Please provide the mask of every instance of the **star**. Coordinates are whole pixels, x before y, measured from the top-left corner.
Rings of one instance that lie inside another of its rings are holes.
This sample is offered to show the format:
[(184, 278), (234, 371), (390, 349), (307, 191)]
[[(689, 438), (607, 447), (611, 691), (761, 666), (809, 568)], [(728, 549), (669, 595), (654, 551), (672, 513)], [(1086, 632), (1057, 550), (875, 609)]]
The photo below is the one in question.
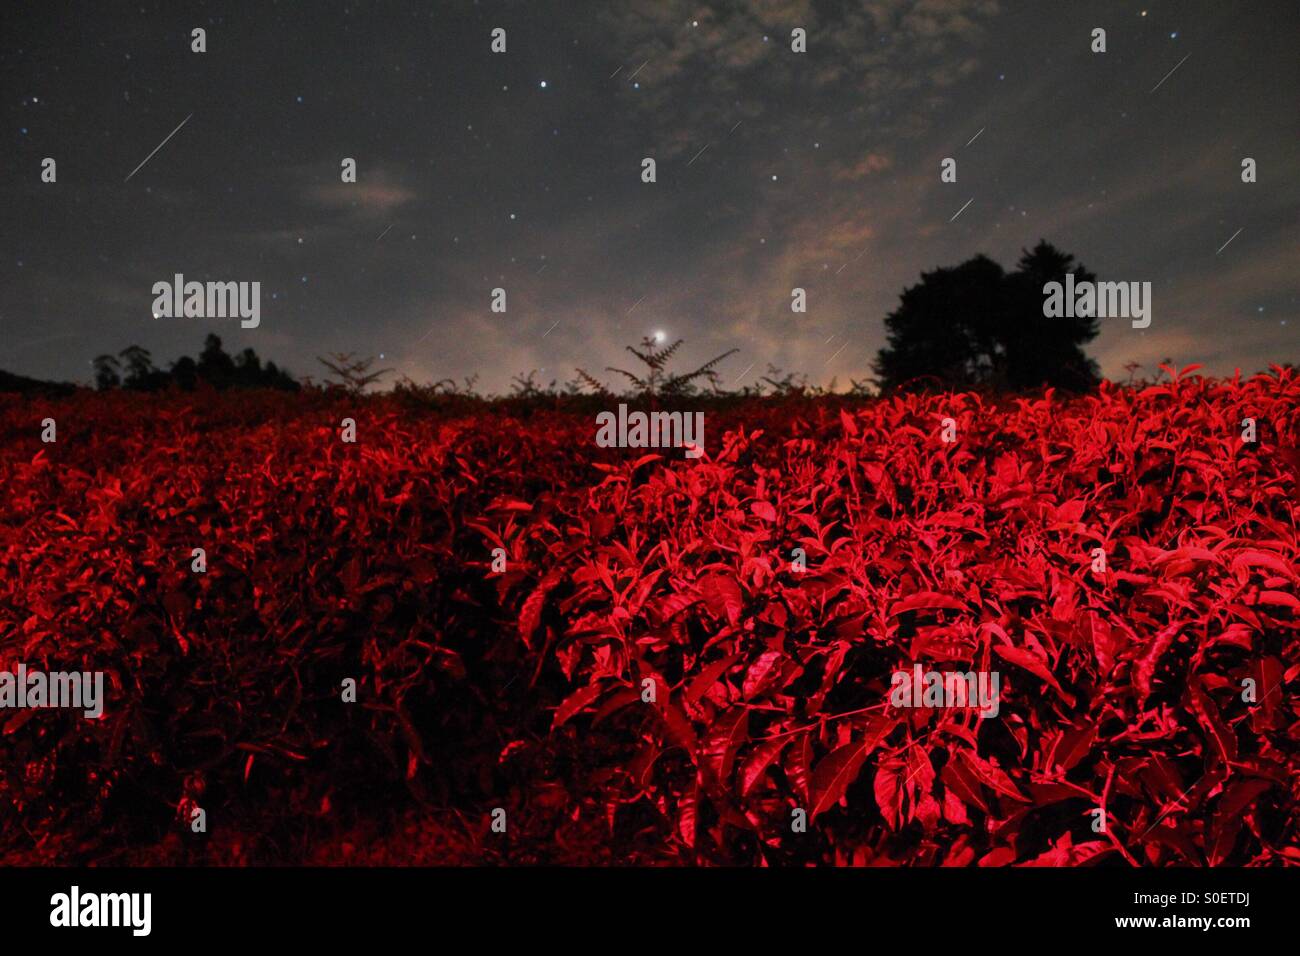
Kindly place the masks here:
[(548, 85), (546, 80), (542, 80), (539, 85), (541, 89), (546, 89)]

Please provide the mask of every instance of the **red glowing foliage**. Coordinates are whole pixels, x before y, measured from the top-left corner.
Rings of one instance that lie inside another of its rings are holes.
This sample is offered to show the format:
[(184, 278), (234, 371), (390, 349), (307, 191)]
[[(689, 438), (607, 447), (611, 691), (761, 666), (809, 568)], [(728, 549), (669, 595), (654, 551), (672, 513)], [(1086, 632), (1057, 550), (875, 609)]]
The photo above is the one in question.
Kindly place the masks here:
[[(7, 861), (375, 861), (942, 865), (1195, 865), (1300, 863), (1296, 679), (1300, 675), (1297, 505), (1300, 379), (1289, 369), (1241, 382), (1183, 378), (1133, 391), (1105, 386), (1099, 396), (995, 401), (968, 394), (851, 402), (834, 398), (755, 401), (708, 411), (704, 458), (595, 447), (593, 414), (505, 406), (474, 415), (417, 409), (390, 398), (102, 395), (0, 402), (0, 665), (106, 671), (107, 711), (99, 722), (56, 710), (0, 712), (0, 859)], [(890, 675), (913, 667), (1001, 673), (1000, 712), (889, 707)], [(204, 806), (211, 833), (193, 836), (175, 815)], [(488, 831), (492, 808), (507, 809), (508, 834)], [(58, 443), (41, 445), (39, 421), (56, 418)], [(341, 418), (356, 419), (357, 444), (339, 441)], [(339, 684), (355, 677), (358, 703), (342, 703)], [(194, 547), (207, 550), (208, 572), (190, 571)], [(1258, 442), (1241, 441), (1246, 417), (1257, 420)], [(956, 420), (956, 442), (941, 441), (942, 419)], [(1106, 571), (1093, 572), (1093, 548), (1105, 549)]]

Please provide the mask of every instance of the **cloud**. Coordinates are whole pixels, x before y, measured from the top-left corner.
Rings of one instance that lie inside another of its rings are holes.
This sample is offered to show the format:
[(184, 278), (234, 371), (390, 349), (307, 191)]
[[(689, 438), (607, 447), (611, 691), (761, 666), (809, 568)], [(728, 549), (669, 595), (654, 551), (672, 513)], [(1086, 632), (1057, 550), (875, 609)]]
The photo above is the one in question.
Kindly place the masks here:
[[(899, 132), (914, 133), (921, 125), (899, 96), (924, 96), (930, 105), (941, 101), (943, 91), (971, 74), (979, 65), (969, 48), (984, 37), (983, 22), (998, 12), (992, 0), (885, 0), (823, 8), (805, 0), (729, 1), (701, 10), (693, 0), (651, 0), (630, 6), (610, 5), (593, 21), (602, 43), (624, 66), (611, 81), (619, 86), (625, 106), (657, 131), (667, 159), (713, 139), (738, 119), (758, 119), (793, 96), (809, 99), (805, 125), (815, 127), (826, 113), (842, 111), (844, 102), (854, 102), (883, 140)], [(807, 53), (793, 53), (790, 32), (796, 27), (807, 29)]]
[(858, 180), (875, 173), (887, 170), (893, 165), (889, 157), (880, 153), (870, 152), (850, 166), (840, 166), (834, 173), (836, 180)]
[(400, 183), (394, 175), (380, 167), (369, 170), (359, 170), (357, 183), (333, 182), (308, 186), (305, 190), (305, 197), (310, 204), (322, 209), (348, 211), (362, 218), (376, 218), (385, 216), (404, 206), (417, 200), (420, 196), (415, 190)]

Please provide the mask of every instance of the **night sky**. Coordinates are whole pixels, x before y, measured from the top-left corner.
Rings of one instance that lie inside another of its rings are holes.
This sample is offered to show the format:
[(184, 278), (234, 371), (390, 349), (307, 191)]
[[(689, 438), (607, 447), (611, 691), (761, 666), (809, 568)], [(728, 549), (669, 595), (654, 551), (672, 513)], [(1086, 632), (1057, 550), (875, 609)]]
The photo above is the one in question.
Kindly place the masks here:
[[(250, 346), (299, 375), (321, 375), (314, 357), (330, 350), (374, 355), (419, 382), (478, 373), (480, 389), (506, 390), (513, 375), (537, 368), (545, 381), (623, 363), (622, 347), (652, 333), (685, 338), (688, 361), (739, 348), (722, 366), (723, 386), (752, 384), (770, 362), (820, 383), (868, 378), (886, 314), (922, 272), (984, 252), (1007, 267), (1042, 237), (1074, 254), (1102, 279), (1153, 282), (1153, 325), (1143, 332), (1112, 318), (1088, 349), (1108, 377), (1125, 378), (1124, 363), (1199, 362), (1218, 375), (1300, 359), (1300, 4), (1293, 2), (1008, 2), (1004, 0), (675, 2), (230, 3), (8, 3), (0, 13), (0, 85), (4, 149), (0, 210), (0, 368), (34, 377), (89, 382), (93, 357), (140, 343), (164, 366), (216, 331), (231, 352)], [(261, 327), (242, 330), (237, 319), (152, 318), (152, 285), (178, 273), (195, 280), (261, 281)], [(791, 314), (793, 287), (808, 290), (808, 313)], [(357, 159), (358, 183), (340, 182), (342, 158)], [(942, 158), (957, 159), (958, 182), (940, 182)], [(1092, 28), (1107, 29), (1107, 53), (1090, 52)], [(493, 287), (507, 289), (508, 312), (489, 310)], [(657, 159), (657, 183), (641, 182), (642, 157)], [(1241, 182), (1242, 158), (1257, 160), (1258, 183)], [(191, 53), (192, 28), (207, 30), (207, 53)], [(791, 52), (792, 28), (807, 29), (807, 53)], [(41, 183), (42, 158), (57, 160), (57, 183)], [(507, 52), (490, 52), (492, 28), (507, 30)], [(126, 177), (186, 118), (190, 118), (127, 182)]]

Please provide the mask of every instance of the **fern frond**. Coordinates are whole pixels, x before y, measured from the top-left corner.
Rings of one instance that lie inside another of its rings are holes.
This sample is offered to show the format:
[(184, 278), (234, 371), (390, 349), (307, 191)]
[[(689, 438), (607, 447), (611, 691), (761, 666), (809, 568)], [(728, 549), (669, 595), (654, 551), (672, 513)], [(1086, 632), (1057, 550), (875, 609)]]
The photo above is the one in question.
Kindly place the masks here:
[(624, 376), (630, 380), (634, 385), (643, 390), (647, 388), (648, 386), (646, 381), (625, 370), (611, 367), (606, 367), (607, 371), (615, 372)]

